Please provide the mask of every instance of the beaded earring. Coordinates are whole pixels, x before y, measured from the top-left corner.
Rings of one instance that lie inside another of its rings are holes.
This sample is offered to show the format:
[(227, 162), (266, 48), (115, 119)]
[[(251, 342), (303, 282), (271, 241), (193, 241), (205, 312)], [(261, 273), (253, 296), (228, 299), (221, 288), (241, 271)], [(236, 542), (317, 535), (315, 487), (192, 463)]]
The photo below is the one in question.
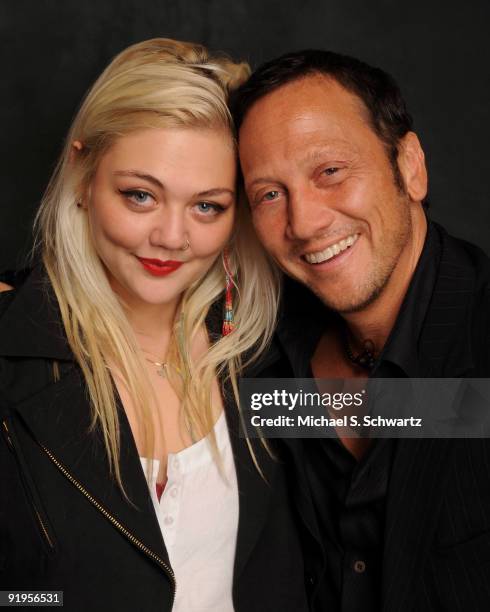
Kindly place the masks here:
[(233, 287), (235, 284), (229, 265), (229, 249), (225, 248), (222, 257), (225, 274), (225, 309), (222, 328), (222, 335), (225, 336), (232, 332), (235, 328), (233, 306)]

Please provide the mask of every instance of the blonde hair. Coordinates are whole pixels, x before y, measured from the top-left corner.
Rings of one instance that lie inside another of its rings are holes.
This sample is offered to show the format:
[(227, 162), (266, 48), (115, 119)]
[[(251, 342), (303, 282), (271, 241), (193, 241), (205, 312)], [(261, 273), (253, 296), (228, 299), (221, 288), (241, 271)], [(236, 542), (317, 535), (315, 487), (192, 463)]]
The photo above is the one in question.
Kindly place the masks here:
[[(249, 66), (218, 55), (212, 55), (201, 45), (158, 38), (132, 45), (114, 58), (89, 91), (72, 124), (63, 151), (36, 218), (36, 242), (57, 298), (68, 341), (85, 378), (92, 410), (92, 427), (100, 426), (111, 468), (120, 487), (124, 490), (119, 468), (120, 443), (117, 405), (111, 370), (115, 368), (130, 394), (153, 451), (154, 431), (148, 375), (122, 304), (112, 290), (91, 238), (86, 215), (81, 214), (76, 205), (86, 190), (102, 156), (117, 138), (140, 129), (170, 127), (221, 128), (234, 137), (233, 123), (227, 105), (228, 94), (249, 76)], [(265, 349), (274, 328), (279, 290), (278, 278), (253, 233), (247, 207), (241, 201), (237, 210), (235, 231), (230, 242), (230, 267), (236, 276), (238, 289), (234, 297), (235, 330), (214, 343), (196, 364), (190, 358), (190, 344), (204, 323), (210, 307), (223, 292), (225, 279), (221, 258), (217, 259), (204, 277), (184, 292), (180, 314), (175, 322), (168, 359), (182, 375), (181, 382), (173, 381), (179, 393), (185, 421), (193, 431), (211, 433), (212, 445), (216, 449), (212, 420), (211, 387), (215, 376), (228, 375), (238, 404), (237, 378), (245, 366), (242, 355), (247, 354), (249, 361)], [(72, 160), (72, 143), (77, 140), (83, 143), (81, 151)], [(247, 440), (257, 466), (251, 442)]]

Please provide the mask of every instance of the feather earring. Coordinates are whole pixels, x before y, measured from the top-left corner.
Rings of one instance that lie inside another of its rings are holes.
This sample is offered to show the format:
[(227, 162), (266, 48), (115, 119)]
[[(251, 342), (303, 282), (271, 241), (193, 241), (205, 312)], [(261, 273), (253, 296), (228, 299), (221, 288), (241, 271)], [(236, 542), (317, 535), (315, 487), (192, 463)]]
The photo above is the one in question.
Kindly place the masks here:
[(234, 321), (233, 300), (233, 287), (235, 284), (229, 265), (229, 249), (225, 248), (222, 257), (225, 274), (225, 308), (222, 329), (222, 335), (225, 336), (231, 333), (235, 327)]

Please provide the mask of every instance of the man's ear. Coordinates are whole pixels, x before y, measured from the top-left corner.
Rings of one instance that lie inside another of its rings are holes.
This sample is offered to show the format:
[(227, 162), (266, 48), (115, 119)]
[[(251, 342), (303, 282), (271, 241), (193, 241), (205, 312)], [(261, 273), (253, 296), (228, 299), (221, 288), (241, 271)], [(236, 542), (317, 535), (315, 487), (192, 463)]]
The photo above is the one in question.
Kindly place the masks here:
[(407, 192), (410, 198), (416, 202), (421, 202), (427, 195), (428, 180), (425, 162), (425, 156), (417, 136), (414, 132), (408, 132), (400, 141), (398, 145), (398, 166)]
[(74, 163), (77, 157), (77, 154), (83, 149), (83, 145), (80, 140), (76, 140), (72, 142), (69, 160), (70, 158), (70, 163)]

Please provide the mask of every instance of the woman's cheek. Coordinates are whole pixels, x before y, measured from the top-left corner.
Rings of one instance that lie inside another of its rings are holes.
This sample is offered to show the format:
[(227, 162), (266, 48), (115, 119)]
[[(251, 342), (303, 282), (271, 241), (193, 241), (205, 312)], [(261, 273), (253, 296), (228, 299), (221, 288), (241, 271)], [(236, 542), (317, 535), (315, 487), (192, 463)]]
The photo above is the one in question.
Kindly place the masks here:
[(120, 211), (116, 212), (112, 210), (100, 210), (94, 216), (92, 225), (95, 236), (100, 240), (113, 245), (114, 247), (133, 248), (139, 245), (144, 237), (146, 231), (137, 218), (136, 220), (134, 214), (129, 217)]
[(193, 254), (198, 257), (211, 257), (219, 255), (230, 240), (233, 228), (233, 218), (230, 214), (229, 218), (225, 219), (220, 223), (214, 223), (195, 228), (194, 231), (189, 232), (189, 240), (191, 244)]

